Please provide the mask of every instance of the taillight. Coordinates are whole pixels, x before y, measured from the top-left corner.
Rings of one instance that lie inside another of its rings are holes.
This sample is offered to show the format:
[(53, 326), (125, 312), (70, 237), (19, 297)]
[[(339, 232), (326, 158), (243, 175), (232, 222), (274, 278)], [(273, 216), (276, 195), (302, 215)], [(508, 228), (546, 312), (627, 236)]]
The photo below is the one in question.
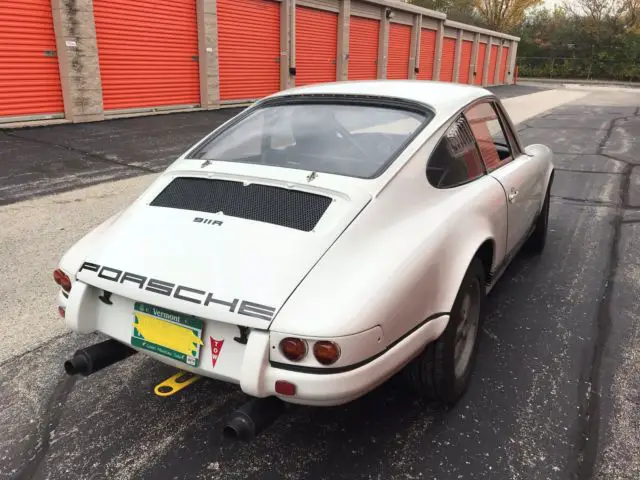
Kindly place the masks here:
[(340, 355), (340, 349), (338, 345), (334, 342), (328, 341), (319, 341), (314, 344), (313, 348), (313, 352), (315, 357), (320, 364), (325, 365), (330, 365), (334, 363), (339, 359)]
[(54, 280), (64, 291), (69, 292), (71, 289), (71, 281), (69, 277), (60, 269), (56, 269), (53, 274)]
[(288, 337), (280, 341), (279, 347), (281, 352), (288, 360), (293, 361), (299, 361), (303, 359), (306, 355), (307, 351), (307, 347), (306, 342), (298, 338)]
[(58, 306), (58, 311), (60, 316), (64, 318), (66, 313), (66, 309), (64, 307), (60, 306)]

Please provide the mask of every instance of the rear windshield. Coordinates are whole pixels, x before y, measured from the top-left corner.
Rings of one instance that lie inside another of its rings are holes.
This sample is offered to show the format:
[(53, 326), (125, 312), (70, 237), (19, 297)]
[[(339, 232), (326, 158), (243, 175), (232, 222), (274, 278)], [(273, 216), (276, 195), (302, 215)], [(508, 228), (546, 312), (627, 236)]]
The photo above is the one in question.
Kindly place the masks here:
[(307, 170), (363, 178), (371, 178), (380, 174), (393, 160), (403, 147), (432, 117), (428, 111), (420, 113), (395, 107), (359, 104), (306, 103), (265, 106), (256, 110), (220, 135), (214, 137), (199, 148), (190, 158), (206, 160), (257, 164)]

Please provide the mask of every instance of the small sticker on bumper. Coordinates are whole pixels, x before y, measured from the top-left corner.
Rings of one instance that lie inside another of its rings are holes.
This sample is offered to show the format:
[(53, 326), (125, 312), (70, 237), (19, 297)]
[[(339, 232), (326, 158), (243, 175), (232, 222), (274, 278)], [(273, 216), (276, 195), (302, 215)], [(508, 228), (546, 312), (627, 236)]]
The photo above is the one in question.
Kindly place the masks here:
[(217, 340), (210, 336), (211, 348), (212, 367), (215, 368), (218, 359), (224, 342), (224, 340)]

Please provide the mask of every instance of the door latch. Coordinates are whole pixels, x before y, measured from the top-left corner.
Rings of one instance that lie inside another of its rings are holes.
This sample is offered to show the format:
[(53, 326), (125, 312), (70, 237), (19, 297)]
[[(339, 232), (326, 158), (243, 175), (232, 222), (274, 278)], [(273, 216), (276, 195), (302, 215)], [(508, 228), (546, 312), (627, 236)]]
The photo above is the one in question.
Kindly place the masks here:
[(514, 203), (519, 193), (519, 192), (517, 189), (513, 188), (512, 187), (509, 196), (508, 194), (508, 199), (510, 203)]

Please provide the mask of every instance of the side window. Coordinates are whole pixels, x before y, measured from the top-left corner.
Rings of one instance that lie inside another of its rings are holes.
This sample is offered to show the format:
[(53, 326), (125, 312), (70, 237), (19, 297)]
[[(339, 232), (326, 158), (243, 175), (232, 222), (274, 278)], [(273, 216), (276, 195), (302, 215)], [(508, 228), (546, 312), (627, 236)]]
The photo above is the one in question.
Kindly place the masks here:
[(513, 151), (504, 128), (494, 107), (491, 103), (485, 102), (474, 106), (465, 112), (465, 116), (469, 124), (477, 142), (483, 159), (488, 171), (491, 171), (509, 162), (513, 157)]
[(484, 173), (482, 162), (472, 133), (465, 119), (461, 115), (447, 130), (433, 152), (427, 164), (427, 179), (435, 188), (450, 188), (467, 183), (483, 175)]

